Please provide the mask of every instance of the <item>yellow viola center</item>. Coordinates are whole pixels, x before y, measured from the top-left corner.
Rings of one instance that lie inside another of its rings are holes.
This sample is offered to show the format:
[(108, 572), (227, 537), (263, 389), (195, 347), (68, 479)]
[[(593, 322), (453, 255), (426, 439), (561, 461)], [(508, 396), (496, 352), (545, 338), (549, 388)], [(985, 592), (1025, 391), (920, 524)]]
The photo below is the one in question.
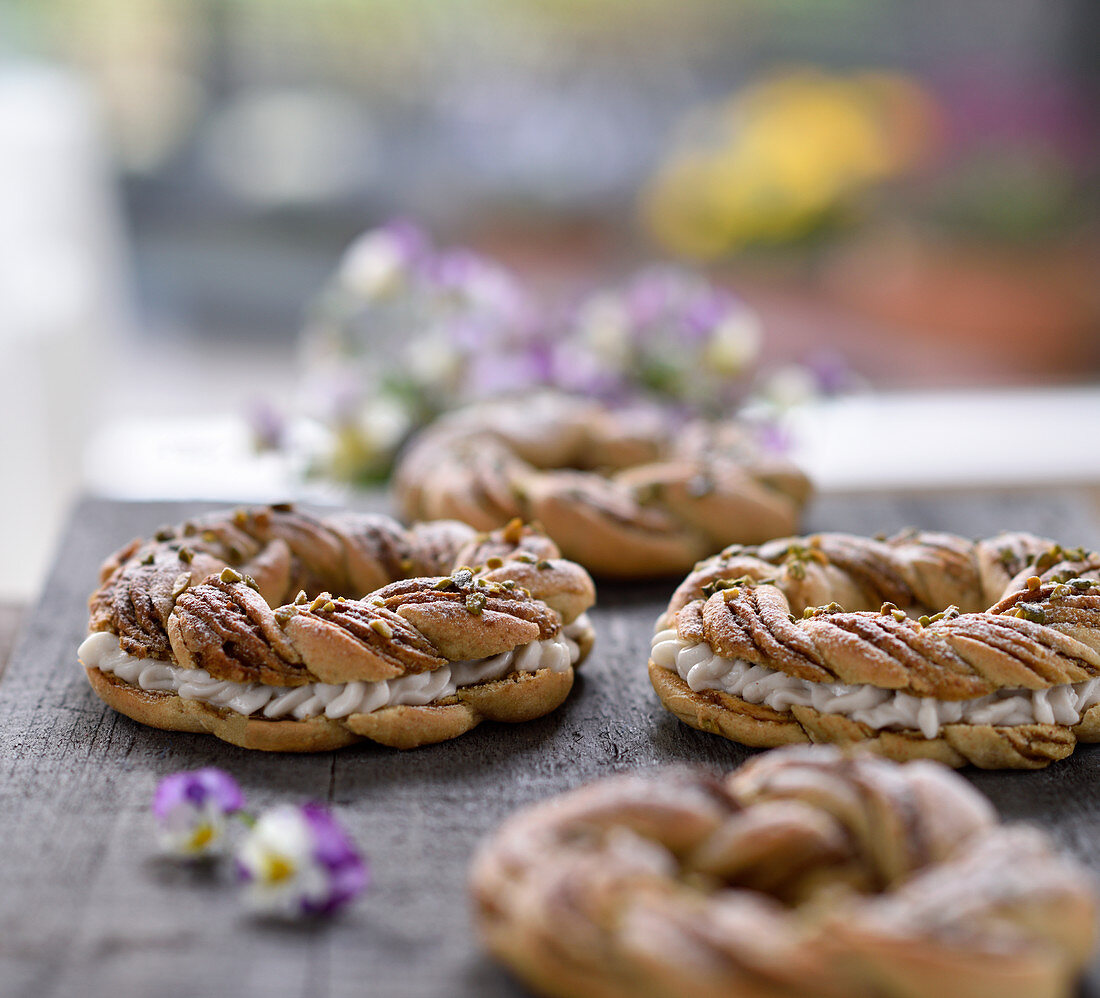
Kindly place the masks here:
[(263, 878), (270, 883), (279, 883), (291, 877), (295, 872), (293, 864), (284, 856), (276, 854), (268, 854), (263, 860)]
[(203, 823), (196, 827), (191, 836), (188, 842), (188, 847), (190, 851), (198, 852), (204, 849), (215, 837), (215, 831), (213, 826), (208, 823)]

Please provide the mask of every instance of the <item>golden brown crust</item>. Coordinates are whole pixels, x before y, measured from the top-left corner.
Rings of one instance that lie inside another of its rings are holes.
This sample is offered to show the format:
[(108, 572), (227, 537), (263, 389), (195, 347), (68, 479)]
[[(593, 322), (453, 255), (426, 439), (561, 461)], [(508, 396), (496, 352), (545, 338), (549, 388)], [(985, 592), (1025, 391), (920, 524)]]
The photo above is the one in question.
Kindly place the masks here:
[(540, 522), (566, 555), (600, 575), (623, 578), (659, 577), (682, 572), (708, 551), (731, 542), (756, 543), (794, 530), (810, 489), (806, 477), (789, 462), (760, 452), (747, 431), (734, 424), (697, 423), (675, 430), (654, 420), (606, 409), (590, 401), (549, 393), (538, 397), (479, 404), (446, 416), (419, 436), (402, 460), (395, 475), (395, 497), (408, 518), (453, 517), (485, 530), (517, 517)]
[[(871, 686), (923, 698), (956, 701), (979, 698), (1004, 689), (1040, 690), (1100, 677), (1100, 557), (1081, 550), (1068, 551), (1041, 538), (1016, 533), (977, 541), (940, 533), (906, 531), (891, 538), (871, 540), (841, 533), (782, 539), (754, 548), (735, 546), (699, 564), (673, 595), (659, 628), (674, 626), (685, 644), (705, 644), (716, 656), (766, 667), (808, 682)], [(714, 690), (691, 691), (677, 673), (650, 662), (650, 678), (664, 705), (688, 724), (753, 746), (768, 747), (802, 740), (868, 743), (869, 748), (897, 759), (929, 757), (956, 767), (968, 763), (987, 768), (1038, 768), (1070, 754), (1078, 740), (1095, 740), (1091, 710), (1079, 725), (1027, 724), (1012, 727), (963, 723), (945, 725), (937, 738), (925, 739), (918, 731), (879, 731), (852, 719), (797, 705), (781, 712)], [(957, 605), (937, 614), (937, 601), (950, 599)], [(900, 607), (934, 614), (913, 620)]]
[(398, 705), (333, 721), (322, 716), (301, 720), (271, 720), (246, 716), (166, 692), (147, 692), (97, 668), (84, 669), (94, 691), (113, 709), (143, 724), (164, 730), (212, 734), (222, 740), (247, 749), (295, 753), (329, 751), (367, 740), (400, 749), (410, 749), (455, 738), (486, 720), (513, 723), (532, 720), (558, 708), (572, 688), (573, 672), (556, 672), (546, 669), (533, 673), (514, 673), (500, 680), (460, 688), (456, 695), (427, 706)]
[(802, 746), (768, 752), (721, 780), (696, 770), (649, 772), (607, 778), (514, 814), (477, 853), (469, 877), (479, 928), (487, 948), (539, 994), (577, 998), (712, 996), (866, 998), (888, 994), (919, 998), (980, 998), (994, 994), (1067, 998), (1093, 947), (1097, 905), (1083, 869), (1056, 854), (1038, 830), (998, 825), (989, 802), (944, 768), (924, 760), (900, 766), (869, 754), (850, 755), (828, 746)]
[[(106, 562), (100, 589), (91, 597), (91, 628), (118, 634), (120, 648), (133, 656), (204, 671), (217, 680), (291, 688), (317, 683), (377, 682), (433, 671), (451, 662), (483, 660), (556, 635), (594, 602), (594, 586), (582, 568), (561, 558), (548, 538), (518, 522), (483, 539), (460, 523), (420, 524), (408, 531), (383, 517), (348, 514), (322, 520), (286, 507), (240, 509), (160, 531), (151, 542), (134, 542)], [(557, 707), (572, 684), (572, 667), (559, 674), (540, 669), (537, 681), (488, 682), (460, 688), (454, 699), (422, 708), (389, 707), (339, 723), (318, 718), (274, 722), (241, 715), (165, 693), (148, 694), (92, 668), (93, 688), (114, 707), (152, 726), (206, 731), (243, 746), (302, 752), (340, 746), (365, 737), (404, 748), (455, 736), (486, 718), (524, 720)], [(383, 580), (383, 586), (361, 598), (300, 593), (293, 603), (272, 607), (269, 592), (283, 597), (303, 579), (314, 585), (350, 585), (370, 579)], [(450, 575), (405, 578), (406, 574), (445, 562)], [(492, 549), (484, 564), (456, 564), (456, 555), (474, 553)], [(590, 627), (577, 635), (581, 660), (593, 645)], [(196, 565), (221, 572), (196, 579)]]

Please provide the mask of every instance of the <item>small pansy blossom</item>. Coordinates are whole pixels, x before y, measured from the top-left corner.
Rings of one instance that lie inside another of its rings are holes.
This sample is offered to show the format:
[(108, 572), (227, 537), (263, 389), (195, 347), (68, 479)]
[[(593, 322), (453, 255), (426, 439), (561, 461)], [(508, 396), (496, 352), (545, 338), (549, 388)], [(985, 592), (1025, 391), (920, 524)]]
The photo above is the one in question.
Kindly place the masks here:
[(246, 902), (255, 912), (286, 917), (329, 914), (346, 904), (366, 888), (368, 873), (364, 860), (347, 835), (325, 808), (316, 804), (282, 805), (265, 812), (258, 819), (239, 848), (236, 857), (239, 876), (246, 886)]
[(205, 768), (195, 771), (174, 773), (161, 780), (155, 791), (152, 808), (158, 827), (159, 844), (164, 853), (185, 857), (201, 857), (217, 854), (223, 850), (228, 816), (240, 811), (245, 800), (238, 785), (227, 773), (215, 768)]

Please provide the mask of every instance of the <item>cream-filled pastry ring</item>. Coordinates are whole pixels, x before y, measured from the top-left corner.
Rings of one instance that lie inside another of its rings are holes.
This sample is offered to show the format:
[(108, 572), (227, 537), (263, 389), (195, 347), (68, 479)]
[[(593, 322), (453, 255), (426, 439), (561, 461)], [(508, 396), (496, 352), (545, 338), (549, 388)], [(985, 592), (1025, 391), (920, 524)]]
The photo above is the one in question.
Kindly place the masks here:
[(1063, 548), (1027, 534), (1007, 534), (977, 542), (946, 534), (908, 531), (886, 540), (836, 534), (784, 539), (756, 548), (732, 548), (699, 564), (679, 588), (656, 626), (649, 666), (650, 678), (664, 706), (687, 724), (758, 748), (801, 742), (859, 743), (892, 759), (932, 758), (954, 767), (971, 764), (984, 768), (1039, 768), (1070, 754), (1078, 741), (1100, 741), (1100, 555)]
[(403, 749), (450, 739), (486, 720), (528, 721), (558, 707), (571, 689), (575, 668), (592, 647), (594, 635), (584, 611), (594, 602), (594, 586), (584, 569), (562, 558), (547, 537), (517, 522), (490, 535), (478, 535), (466, 525), (443, 521), (406, 528), (386, 517), (350, 513), (322, 519), (279, 505), (216, 514), (158, 531), (153, 540), (133, 542), (104, 563), (100, 587), (91, 598), (90, 633), (78, 652), (94, 691), (109, 705), (144, 724), (171, 730), (206, 732), (243, 747), (279, 751), (321, 751), (368, 739)]
[(469, 877), (480, 934), (489, 951), (539, 994), (561, 998), (679, 998), (685, 994), (703, 998), (876, 998), (893, 994), (911, 998), (1068, 998), (1094, 946), (1097, 914), (1094, 889), (1080, 864), (1059, 856), (1039, 829), (1000, 825), (990, 804), (964, 780), (934, 762), (916, 761), (901, 765), (863, 753), (847, 754), (832, 746), (794, 746), (757, 757), (723, 778), (695, 769), (654, 770), (605, 778), (512, 815), (478, 852)]
[(745, 428), (736, 423), (698, 421), (676, 428), (652, 414), (614, 410), (584, 399), (548, 392), (518, 399), (480, 403), (446, 415), (417, 437), (402, 457), (394, 477), (395, 499), (409, 519), (457, 518), (487, 531), (515, 517), (540, 522), (566, 555), (600, 576), (623, 578), (659, 577), (680, 574), (707, 553), (732, 542), (756, 543), (794, 530), (811, 488), (805, 475), (785, 458), (764, 452)]

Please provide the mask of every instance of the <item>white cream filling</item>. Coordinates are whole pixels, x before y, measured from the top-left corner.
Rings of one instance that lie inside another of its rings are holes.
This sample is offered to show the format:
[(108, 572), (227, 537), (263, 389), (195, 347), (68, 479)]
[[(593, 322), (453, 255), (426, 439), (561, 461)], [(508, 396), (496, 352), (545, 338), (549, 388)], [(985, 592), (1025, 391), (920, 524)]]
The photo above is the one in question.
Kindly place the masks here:
[(694, 692), (712, 688), (779, 711), (788, 711), (792, 705), (809, 706), (822, 713), (843, 715), (876, 729), (917, 729), (929, 740), (938, 736), (943, 725), (957, 723), (1008, 726), (1036, 723), (1070, 725), (1077, 724), (1086, 710), (1100, 701), (1100, 679), (1056, 686), (1041, 690), (1005, 689), (973, 700), (949, 701), (921, 697), (864, 684), (856, 685), (812, 682), (739, 659), (728, 659), (717, 656), (705, 642), (692, 644), (679, 638), (674, 628), (660, 629), (653, 637), (651, 659), (656, 665), (676, 672)]
[(216, 679), (203, 669), (186, 669), (161, 660), (136, 658), (121, 649), (116, 635), (110, 632), (95, 632), (89, 635), (77, 650), (82, 665), (97, 668), (143, 690), (172, 692), (187, 700), (197, 700), (245, 715), (259, 714), (268, 720), (289, 717), (300, 720), (323, 714), (334, 720), (358, 713), (367, 713), (392, 705), (425, 705), (454, 694), (457, 688), (500, 678), (513, 671), (532, 673), (545, 668), (559, 673), (570, 669), (581, 653), (576, 638), (590, 627), (586, 615), (582, 615), (551, 639), (533, 642), (487, 659), (451, 662), (435, 670), (376, 682), (355, 681), (341, 684), (314, 683), (297, 687), (278, 687), (260, 683), (240, 683)]

